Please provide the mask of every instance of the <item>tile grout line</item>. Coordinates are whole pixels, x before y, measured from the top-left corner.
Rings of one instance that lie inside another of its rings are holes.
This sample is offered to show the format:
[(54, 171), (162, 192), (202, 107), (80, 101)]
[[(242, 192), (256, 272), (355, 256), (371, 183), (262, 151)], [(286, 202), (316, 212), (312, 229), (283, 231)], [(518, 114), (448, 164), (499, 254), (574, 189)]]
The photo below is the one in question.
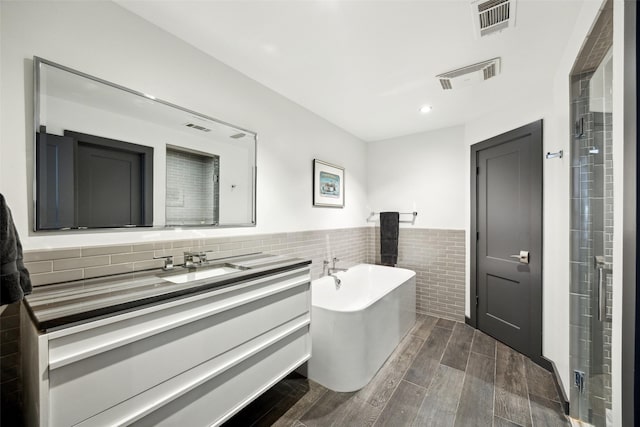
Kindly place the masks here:
[(525, 373), (525, 383), (527, 390), (527, 399), (529, 407), (530, 413), (530, 418), (532, 427), (535, 427), (533, 421), (533, 411), (532, 409), (530, 396), (531, 396), (529, 389), (529, 380), (527, 372), (526, 363), (523, 356), (522, 361), (523, 359), (523, 365)]
[(374, 423), (373, 421), (372, 426), (375, 426), (384, 410), (387, 406), (389, 402), (390, 402), (393, 395), (396, 391), (403, 379), (402, 378), (394, 388), (394, 389), (389, 398), (382, 407), (380, 411), (375, 418)]
[(497, 417), (497, 419), (503, 420), (514, 425), (518, 427), (525, 427), (520, 424), (516, 423), (513, 421), (503, 417), (495, 415), (497, 416), (494, 417), (494, 421)]
[[(470, 349), (469, 356), (468, 356), (463, 377), (462, 386), (461, 385), (460, 395), (458, 398), (458, 400), (454, 417), (453, 424), (455, 426), (461, 401), (462, 396), (462, 392), (464, 388), (464, 384), (466, 380), (467, 373), (470, 357), (471, 351), (471, 347)], [(472, 339), (472, 344), (475, 337), (475, 335), (477, 330), (474, 330), (474, 336)]]
[(493, 406), (492, 411), (492, 426), (496, 425), (495, 424), (495, 416), (496, 418), (495, 411), (496, 388), (497, 370), (497, 360), (498, 346), (498, 342), (496, 339), (496, 343), (494, 351), (494, 367), (493, 398), (492, 402)]
[(320, 400), (329, 390), (325, 387), (325, 391), (320, 394), (317, 399), (316, 399), (311, 402), (310, 401), (309, 407), (298, 419), (294, 420), (294, 424), (296, 421), (303, 425), (305, 424), (301, 422), (301, 418), (303, 418)]
[[(371, 425), (375, 426), (384, 410), (387, 406), (393, 395), (396, 391), (400, 384), (404, 379), (404, 377), (413, 362), (412, 359), (412, 363), (407, 366), (394, 389), (389, 398), (385, 403)], [(416, 357), (422, 349), (426, 343), (428, 337), (423, 340), (422, 344), (416, 353)], [(433, 330), (433, 327), (429, 334), (430, 335)], [(413, 333), (412, 336), (416, 336)], [(414, 359), (415, 361), (415, 356)]]
[[(425, 396), (420, 404), (420, 406), (418, 406), (418, 410), (419, 410), (427, 395), (428, 389), (412, 382), (404, 379), (405, 376), (407, 371), (409, 370), (411, 365), (415, 359), (415, 356), (411, 364), (408, 364), (406, 369), (402, 372), (402, 376), (396, 387), (396, 389), (394, 389), (394, 394), (397, 389), (402, 381), (405, 381), (410, 384), (414, 385), (418, 387), (425, 388)], [(379, 418), (382, 413), (382, 409), (376, 418), (376, 419), (374, 423), (378, 421)], [(426, 342), (428, 337), (424, 339), (422, 345), (420, 349), (424, 346)], [(435, 327), (435, 323), (434, 325), (429, 333), (430, 336), (433, 329)], [(417, 416), (417, 412), (412, 421), (413, 424), (413, 422)], [(426, 316), (423, 320), (423, 323), (425, 319), (426, 321)], [(418, 353), (419, 352), (416, 352), (416, 357)], [(390, 402), (391, 398), (389, 398)], [(385, 406), (386, 408), (386, 403)]]
[[(430, 382), (428, 389), (419, 385), (407, 380), (403, 380), (408, 383), (418, 387), (421, 388), (425, 389), (425, 395), (417, 408), (416, 414), (414, 416), (409, 425), (413, 426), (415, 421), (422, 406), (425, 400), (427, 399), (431, 384), (432, 384), (434, 379)], [(435, 374), (434, 377), (435, 379)]]
[[(442, 363), (442, 359), (444, 358), (444, 354), (445, 354), (447, 350), (454, 333), (455, 325), (454, 326), (451, 330), (451, 333), (448, 340), (446, 345), (439, 360), (438, 364), (441, 365)], [(433, 377), (431, 381), (429, 385), (431, 385), (432, 380), (433, 381)]]
[(430, 382), (429, 387), (425, 387), (408, 380), (404, 379), (400, 380), (403, 381), (420, 388), (424, 389), (428, 391), (430, 387), (431, 383)]

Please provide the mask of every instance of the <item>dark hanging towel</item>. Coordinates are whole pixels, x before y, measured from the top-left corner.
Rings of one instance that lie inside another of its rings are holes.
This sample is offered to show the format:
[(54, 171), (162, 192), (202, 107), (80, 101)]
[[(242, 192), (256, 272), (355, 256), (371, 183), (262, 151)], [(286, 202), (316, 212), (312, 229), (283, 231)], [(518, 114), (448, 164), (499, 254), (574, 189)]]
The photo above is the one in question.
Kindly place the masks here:
[(20, 300), (26, 295), (30, 294), (32, 289), (31, 281), (28, 272), (23, 263), (23, 259), (22, 246), (12, 218), (11, 212), (5, 201), (4, 196), (0, 193), (0, 305), (10, 304)]
[(381, 261), (382, 265), (391, 266), (396, 266), (398, 255), (399, 220), (399, 212), (380, 212), (380, 240), (381, 246), (380, 250), (381, 256)]

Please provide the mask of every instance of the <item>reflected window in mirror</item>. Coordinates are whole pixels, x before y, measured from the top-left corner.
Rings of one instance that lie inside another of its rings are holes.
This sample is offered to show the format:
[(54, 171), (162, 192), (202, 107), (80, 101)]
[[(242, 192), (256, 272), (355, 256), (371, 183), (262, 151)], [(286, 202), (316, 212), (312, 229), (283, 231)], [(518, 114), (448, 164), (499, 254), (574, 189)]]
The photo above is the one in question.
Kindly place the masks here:
[(220, 157), (216, 155), (196, 152), (167, 147), (166, 160), (166, 224), (174, 226), (195, 225), (216, 225), (219, 221), (219, 171)]

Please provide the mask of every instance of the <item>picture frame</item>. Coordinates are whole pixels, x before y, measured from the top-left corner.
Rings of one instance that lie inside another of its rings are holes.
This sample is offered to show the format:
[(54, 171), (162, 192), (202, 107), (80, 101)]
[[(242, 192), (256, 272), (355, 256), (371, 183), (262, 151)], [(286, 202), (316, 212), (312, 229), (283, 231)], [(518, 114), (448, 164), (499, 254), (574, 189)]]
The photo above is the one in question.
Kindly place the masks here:
[(343, 208), (345, 197), (345, 168), (316, 159), (313, 159), (313, 206), (326, 207)]

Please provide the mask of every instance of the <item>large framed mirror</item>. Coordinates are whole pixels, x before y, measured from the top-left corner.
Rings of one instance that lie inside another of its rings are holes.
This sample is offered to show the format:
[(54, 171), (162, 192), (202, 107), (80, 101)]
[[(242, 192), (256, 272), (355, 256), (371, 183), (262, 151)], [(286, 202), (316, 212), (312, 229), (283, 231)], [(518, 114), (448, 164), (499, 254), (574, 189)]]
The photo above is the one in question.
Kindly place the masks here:
[(256, 133), (124, 87), (38, 57), (34, 57), (35, 189), (35, 231), (110, 228), (162, 227), (227, 227), (256, 226)]

